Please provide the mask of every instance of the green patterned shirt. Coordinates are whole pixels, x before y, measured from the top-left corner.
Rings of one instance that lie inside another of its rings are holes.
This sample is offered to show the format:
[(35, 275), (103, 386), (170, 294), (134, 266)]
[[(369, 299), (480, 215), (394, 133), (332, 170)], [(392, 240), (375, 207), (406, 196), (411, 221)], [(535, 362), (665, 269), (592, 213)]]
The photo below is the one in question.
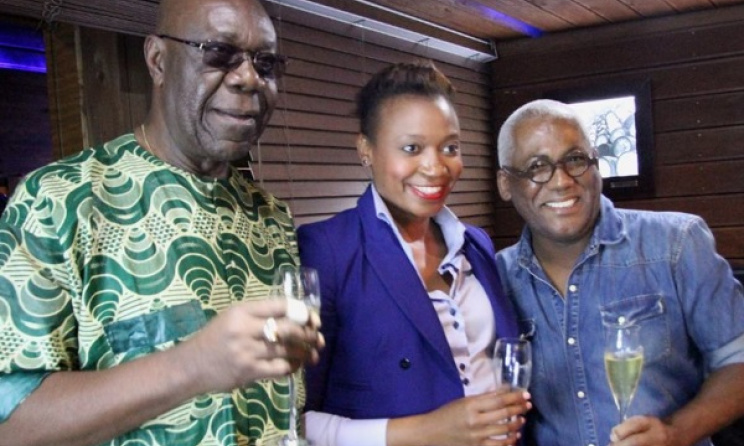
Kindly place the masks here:
[[(236, 170), (225, 180), (199, 178), (161, 161), (139, 146), (131, 133), (41, 168), (29, 175), (17, 189), (0, 221), (0, 423), (52, 372), (64, 370), (98, 370), (110, 368), (153, 352), (167, 349), (205, 325), (210, 318), (239, 300), (266, 298), (274, 269), (281, 263), (298, 263), (296, 240), (292, 218), (286, 204), (258, 188)], [(289, 415), (287, 380), (266, 381), (230, 392), (203, 395), (106, 444), (173, 446), (260, 445), (285, 433)], [(304, 384), (299, 381), (299, 406), (304, 405)]]

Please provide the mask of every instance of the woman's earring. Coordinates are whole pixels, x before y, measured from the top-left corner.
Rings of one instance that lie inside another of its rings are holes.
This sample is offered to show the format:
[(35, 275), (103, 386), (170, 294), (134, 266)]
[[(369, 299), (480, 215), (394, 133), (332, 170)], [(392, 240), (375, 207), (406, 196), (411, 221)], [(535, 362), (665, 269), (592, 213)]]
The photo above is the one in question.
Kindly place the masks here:
[(361, 161), (361, 164), (366, 167), (370, 165), (370, 162), (368, 157), (363, 157)]

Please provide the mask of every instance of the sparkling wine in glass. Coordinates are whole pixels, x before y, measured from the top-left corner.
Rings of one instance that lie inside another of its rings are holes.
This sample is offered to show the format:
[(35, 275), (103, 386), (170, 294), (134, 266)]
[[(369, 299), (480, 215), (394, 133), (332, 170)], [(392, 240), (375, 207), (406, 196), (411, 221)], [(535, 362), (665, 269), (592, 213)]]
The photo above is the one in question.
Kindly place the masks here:
[(605, 370), (612, 394), (619, 411), (622, 421), (626, 421), (628, 409), (636, 392), (639, 383), (644, 360), (643, 349), (640, 340), (640, 325), (612, 325), (606, 326), (605, 334), (606, 338), (604, 353)]
[(496, 382), (497, 386), (508, 385), (512, 390), (519, 389), (527, 390), (530, 382), (532, 369), (532, 360), (531, 345), (529, 341), (525, 339), (515, 338), (501, 338), (496, 341), (494, 349), (493, 362), (496, 378)]
[[(320, 288), (317, 271), (309, 267), (299, 267), (291, 265), (282, 265), (274, 272), (272, 297), (301, 300), (311, 311), (320, 312)], [(293, 375), (289, 375), (289, 388), (290, 408), (288, 433), (275, 444), (281, 446), (306, 446), (313, 445), (310, 441), (301, 437), (298, 432), (297, 425), (298, 415), (296, 405), (296, 386)]]

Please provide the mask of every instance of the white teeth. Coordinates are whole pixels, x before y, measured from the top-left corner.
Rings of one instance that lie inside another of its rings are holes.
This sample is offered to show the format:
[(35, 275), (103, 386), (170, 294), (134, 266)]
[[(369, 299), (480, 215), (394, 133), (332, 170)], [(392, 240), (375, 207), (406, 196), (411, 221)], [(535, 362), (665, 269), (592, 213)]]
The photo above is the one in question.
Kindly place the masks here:
[(438, 186), (432, 186), (428, 187), (424, 186), (418, 186), (415, 188), (425, 194), (434, 194), (439, 192), (442, 188)]
[(571, 206), (578, 200), (574, 199), (564, 201), (560, 202), (550, 202), (544, 204), (547, 206), (553, 208), (566, 208)]

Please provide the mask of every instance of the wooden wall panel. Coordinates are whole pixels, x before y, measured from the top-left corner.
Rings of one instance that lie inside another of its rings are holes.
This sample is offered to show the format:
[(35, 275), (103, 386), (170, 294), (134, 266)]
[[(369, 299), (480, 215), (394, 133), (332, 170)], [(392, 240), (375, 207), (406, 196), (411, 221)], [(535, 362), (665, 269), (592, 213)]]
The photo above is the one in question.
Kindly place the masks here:
[(86, 133), (85, 145), (93, 145), (112, 139), (125, 132), (131, 131), (144, 120), (149, 102), (150, 90), (150, 79), (144, 67), (143, 54), (143, 38), (88, 28), (80, 28), (81, 66), (83, 89), (83, 116)]
[(53, 31), (46, 31), (45, 36), (47, 63), (47, 72), (50, 113), (50, 117), (52, 124), (52, 151), (55, 159), (77, 152), (83, 147), (83, 135), (81, 103), (82, 94), (79, 79), (80, 72), (78, 63), (77, 28), (70, 25), (58, 24)]
[[(740, 38), (744, 20), (744, 7), (729, 8), (726, 19), (719, 14), (692, 13), (679, 16), (673, 20), (668, 18), (647, 20), (640, 24), (601, 27), (589, 33), (585, 30), (531, 42), (519, 41), (499, 47), (500, 59), (491, 63), (493, 84), (494, 113), (497, 128), (513, 110), (527, 101), (542, 97), (548, 91), (597, 83), (644, 79), (651, 79), (655, 156), (655, 190), (652, 196), (642, 200), (630, 198), (615, 201), (619, 207), (680, 211), (701, 215), (712, 228), (721, 253), (737, 268), (744, 267), (744, 197), (744, 104), (744, 41)], [(522, 228), (522, 221), (510, 205), (497, 200), (496, 229), (493, 236), (498, 248), (515, 242)], [(637, 32), (617, 32), (634, 28)]]

